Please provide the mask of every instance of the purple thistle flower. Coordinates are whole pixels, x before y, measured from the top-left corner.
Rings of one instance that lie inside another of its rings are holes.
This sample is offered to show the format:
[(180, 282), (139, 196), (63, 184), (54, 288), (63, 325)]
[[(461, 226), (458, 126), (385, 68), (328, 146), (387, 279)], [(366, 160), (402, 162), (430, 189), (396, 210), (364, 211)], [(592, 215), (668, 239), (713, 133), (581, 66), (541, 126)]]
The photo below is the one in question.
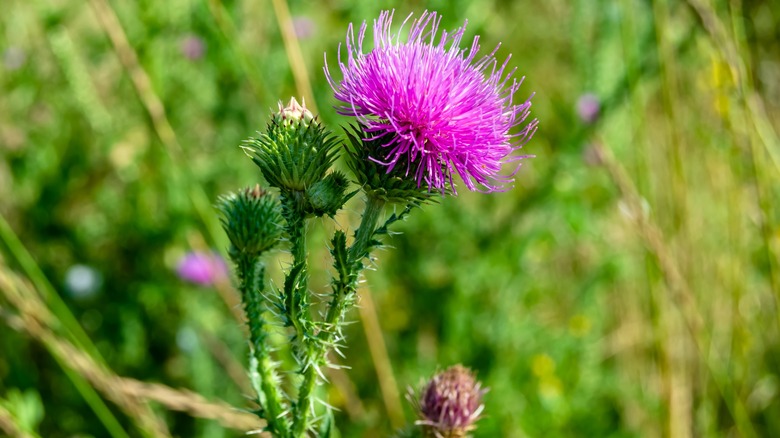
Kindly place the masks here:
[(180, 42), (180, 51), (182, 55), (191, 61), (196, 61), (201, 59), (205, 54), (206, 48), (206, 44), (204, 40), (198, 36), (193, 34), (187, 34)]
[[(424, 183), (430, 188), (444, 192), (448, 186), (454, 191), (453, 174), (457, 173), (470, 191), (503, 191), (513, 181), (523, 156), (512, 155), (531, 138), (537, 127), (537, 120), (533, 120), (514, 133), (509, 132), (523, 124), (530, 112), (530, 98), (517, 106), (512, 99), (522, 82), (512, 78), (515, 68), (505, 74), (510, 56), (500, 65), (494, 56), (498, 48), (477, 59), (479, 36), (475, 37), (468, 50), (459, 47), (467, 22), (451, 33), (443, 31), (437, 37), (441, 17), (434, 12), (425, 12), (411, 24), (406, 42), (401, 41), (401, 31), (391, 34), (393, 12), (384, 10), (373, 24), (374, 49), (363, 54), (363, 42), (367, 25), (363, 21), (356, 40), (352, 24), (348, 29), (346, 43), (348, 58), (346, 64), (341, 61), (341, 46), (339, 46), (339, 65), (343, 78), (339, 83), (332, 78), (326, 62), (325, 73), (337, 99), (344, 104), (336, 107), (339, 114), (353, 116), (365, 127), (369, 140), (383, 139), (385, 155), (371, 159), (386, 166), (388, 174), (397, 166), (416, 179), (418, 187)], [(504, 163), (518, 163), (509, 175), (501, 175)]]
[(226, 264), (222, 258), (215, 253), (198, 252), (194, 251), (186, 254), (180, 261), (177, 266), (176, 272), (181, 279), (196, 284), (205, 286), (212, 285), (228, 277), (228, 269)]
[(474, 423), (479, 419), (484, 407), (482, 403), (482, 397), (486, 391), (470, 370), (460, 365), (455, 365), (434, 376), (424, 389), (418, 402), (419, 413), (422, 419), (415, 423), (423, 426), (436, 437), (464, 437), (468, 431), (475, 429)]
[(576, 109), (579, 119), (587, 124), (592, 124), (597, 120), (600, 114), (600, 102), (598, 97), (592, 93), (585, 93), (578, 98), (576, 105)]

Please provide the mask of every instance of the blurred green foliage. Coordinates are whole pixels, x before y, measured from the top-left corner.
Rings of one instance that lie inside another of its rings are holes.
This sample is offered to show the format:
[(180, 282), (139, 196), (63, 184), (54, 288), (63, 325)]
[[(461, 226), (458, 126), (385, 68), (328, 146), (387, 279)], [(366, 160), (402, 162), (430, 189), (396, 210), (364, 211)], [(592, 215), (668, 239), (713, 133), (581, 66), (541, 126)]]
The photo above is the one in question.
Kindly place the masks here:
[[(426, 8), (440, 12), (446, 29), (468, 20), (467, 36), (479, 34), (484, 51), (501, 42), (498, 58), (511, 54), (519, 76), (528, 75), (519, 96), (536, 92), (532, 113), (542, 125), (524, 151), (537, 156), (524, 162), (513, 191), (489, 195), (462, 193), (414, 212), (380, 254), (363, 290), (372, 295), (400, 392), (441, 368), (459, 362), (475, 369), (490, 391), (476, 437), (773, 436), (780, 434), (780, 219), (779, 215), (780, 3), (757, 1), (588, 0), (380, 2), (288, 1), (314, 101), (322, 120), (334, 128), (346, 122), (331, 108), (335, 102), (322, 72), (324, 52), (333, 67), (348, 24), (374, 19), (382, 8), (395, 7), (399, 16)], [(276, 101), (306, 94), (282, 36), (284, 18), (272, 1), (5, 0), (0, 18), (0, 211), (115, 373), (187, 389), (244, 408), (247, 388), (237, 371), (245, 361), (245, 342), (229, 301), (214, 289), (186, 284), (175, 275), (176, 262), (190, 248), (227, 248), (211, 206), (219, 194), (258, 182), (261, 174), (237, 146), (264, 126)], [(110, 435), (42, 344), (0, 322), (0, 404), (18, 420), (20, 430), (37, 430), (41, 437)], [(351, 367), (330, 393), (342, 437), (387, 436), (391, 429), (361, 324), (354, 324), (343, 364)], [(218, 424), (156, 407), (175, 436), (242, 436)], [(66, 283), (67, 271), (78, 264), (93, 267), (101, 281), (95, 293), (80, 294)], [(599, 119), (591, 125), (577, 117), (576, 102), (584, 93), (594, 93), (601, 102)], [(334, 221), (327, 218), (311, 229), (312, 254), (328, 266), (325, 238)], [(4, 239), (0, 263), (24, 272)], [(108, 4), (121, 25), (105, 27), (99, 4)], [(634, 209), (619, 172), (637, 192), (640, 210)], [(133, 58), (110, 38), (112, 33), (126, 36)], [(329, 277), (323, 273), (310, 282), (315, 291), (325, 291)], [(136, 437), (133, 422), (111, 406), (121, 424)], [(334, 219), (341, 225), (356, 224), (358, 205), (351, 215)], [(605, 149), (616, 166), (603, 165)], [(646, 233), (646, 222), (661, 234)], [(290, 258), (280, 252), (277, 266)], [(405, 418), (415, 420), (408, 403)]]

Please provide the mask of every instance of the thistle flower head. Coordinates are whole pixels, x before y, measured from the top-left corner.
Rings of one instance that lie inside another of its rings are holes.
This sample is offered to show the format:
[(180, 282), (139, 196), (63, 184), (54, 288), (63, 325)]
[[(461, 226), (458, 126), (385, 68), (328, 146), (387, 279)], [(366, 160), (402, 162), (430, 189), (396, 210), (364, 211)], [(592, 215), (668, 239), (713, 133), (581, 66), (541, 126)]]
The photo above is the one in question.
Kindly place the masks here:
[(278, 188), (283, 191), (302, 191), (323, 179), (337, 156), (335, 148), (337, 142), (335, 137), (321, 125), (311, 112), (293, 98), (285, 107), (280, 101), (278, 112), (273, 115), (266, 131), (244, 142), (243, 146), (250, 154), (270, 186)]
[[(509, 58), (500, 64), (494, 56), (498, 48), (477, 59), (479, 37), (475, 37), (468, 50), (460, 47), (466, 24), (452, 32), (438, 31), (441, 19), (435, 12), (425, 12), (411, 24), (406, 41), (402, 41), (402, 31), (391, 33), (393, 13), (385, 10), (373, 24), (374, 49), (364, 54), (363, 43), (367, 27), (364, 21), (355, 39), (353, 26), (349, 25), (346, 42), (347, 62), (342, 62), (339, 47), (339, 65), (343, 79), (336, 81), (325, 64), (325, 72), (337, 99), (343, 103), (336, 110), (342, 114), (356, 117), (370, 135), (367, 140), (381, 139), (386, 153), (372, 159), (382, 163), (389, 172), (401, 165), (406, 176), (414, 179), (418, 185), (443, 192), (448, 187), (455, 191), (453, 175), (458, 174), (468, 189), (489, 192), (503, 190), (512, 183), (522, 157), (513, 154), (532, 137), (537, 125), (536, 120), (522, 126), (529, 114), (531, 105), (530, 98), (516, 105), (513, 98), (523, 80), (513, 80), (514, 69), (507, 71)], [(515, 163), (514, 172), (503, 174), (502, 169), (505, 163)]]
[(217, 206), (222, 216), (222, 225), (231, 243), (230, 256), (234, 259), (243, 255), (255, 257), (272, 248), (278, 243), (282, 233), (281, 222), (282, 224), (281, 208), (277, 200), (266, 191), (262, 190), (258, 184), (254, 187), (247, 188), (235, 194), (230, 194), (220, 197)]
[(460, 365), (455, 365), (434, 376), (425, 387), (417, 403), (421, 419), (417, 423), (425, 428), (426, 432), (438, 438), (446, 438), (465, 437), (467, 433), (475, 428), (474, 423), (479, 419), (484, 407), (482, 403), (482, 397), (485, 392), (470, 370)]

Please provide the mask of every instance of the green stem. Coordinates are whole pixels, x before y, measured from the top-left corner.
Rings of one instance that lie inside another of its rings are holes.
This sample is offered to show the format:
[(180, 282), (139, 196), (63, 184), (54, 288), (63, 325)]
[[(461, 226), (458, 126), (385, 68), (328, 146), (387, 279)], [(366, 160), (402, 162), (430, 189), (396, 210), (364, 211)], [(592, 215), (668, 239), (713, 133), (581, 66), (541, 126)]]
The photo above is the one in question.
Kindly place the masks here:
[(295, 409), (292, 434), (293, 437), (306, 437), (305, 432), (307, 428), (308, 418), (310, 411), (311, 399), (311, 395), (317, 379), (317, 371), (315, 367), (319, 365), (314, 362), (319, 362), (321, 357), (323, 357), (323, 349), (313, 346), (306, 350), (307, 355), (307, 359), (312, 359), (303, 373), (304, 379), (299, 388), (298, 400)]
[(308, 268), (306, 248), (307, 244), (306, 235), (306, 218), (303, 208), (304, 192), (292, 192), (283, 196), (283, 214), (287, 223), (286, 230), (290, 240), (293, 259), (292, 269), (288, 276), (295, 275), (296, 278), (286, 278), (285, 282), (290, 281), (295, 282), (289, 287), (285, 286), (284, 306), (287, 313), (287, 317), (294, 328), (299, 342), (303, 342), (305, 338), (305, 333), (302, 321), (308, 318), (306, 314), (308, 306)]
[(368, 256), (366, 250), (376, 230), (376, 225), (385, 205), (385, 201), (381, 199), (369, 196), (366, 201), (365, 209), (362, 218), (361, 223), (355, 234), (355, 240), (349, 249), (350, 261), (359, 264), (358, 271), (362, 269), (362, 259)]
[(363, 268), (362, 259), (368, 255), (367, 249), (376, 229), (377, 223), (386, 201), (368, 196), (360, 225), (355, 234), (355, 240), (348, 251), (348, 263), (349, 267), (347, 278), (340, 278), (333, 284), (333, 296), (323, 325), (324, 329), (318, 334), (318, 342), (311, 345), (306, 351), (307, 366), (303, 371), (304, 379), (299, 388), (298, 400), (295, 408), (293, 428), (293, 437), (299, 437), (304, 436), (307, 426), (311, 402), (311, 395), (317, 381), (317, 367), (324, 365), (328, 346), (332, 343), (335, 336), (338, 331), (338, 325), (348, 309), (348, 304), (353, 303), (356, 294), (359, 275)]
[(250, 341), (256, 369), (249, 372), (256, 372), (260, 379), (259, 388), (253, 377), (253, 383), (258, 394), (262, 392), (265, 397), (265, 404), (264, 408), (267, 412), (264, 418), (268, 422), (270, 430), (278, 437), (289, 437), (289, 425), (284, 415), (284, 408), (280, 391), (274, 371), (274, 366), (267, 340), (268, 333), (267, 324), (262, 315), (261, 295), (264, 275), (264, 268), (257, 257), (241, 255), (235, 261), (238, 269), (239, 285), (250, 334)]

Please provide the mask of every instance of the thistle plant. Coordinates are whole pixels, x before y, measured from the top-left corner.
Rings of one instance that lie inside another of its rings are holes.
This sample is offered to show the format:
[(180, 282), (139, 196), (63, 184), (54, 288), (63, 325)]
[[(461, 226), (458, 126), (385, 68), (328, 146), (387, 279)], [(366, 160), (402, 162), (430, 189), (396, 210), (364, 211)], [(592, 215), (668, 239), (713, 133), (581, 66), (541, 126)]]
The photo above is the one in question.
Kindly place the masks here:
[[(406, 40), (391, 32), (393, 12), (383, 12), (374, 23), (374, 50), (362, 53), (367, 23), (361, 25), (356, 40), (351, 24), (346, 39), (348, 61), (337, 61), (342, 78), (337, 80), (325, 66), (325, 74), (339, 102), (338, 113), (355, 118), (340, 138), (321, 123), (304, 105), (292, 99), (272, 116), (265, 130), (241, 145), (259, 169), (267, 188), (256, 186), (221, 198), (218, 205), (230, 244), (229, 254), (236, 270), (250, 337), (250, 372), (256, 395), (257, 414), (268, 422), (266, 430), (278, 437), (330, 436), (334, 428), (326, 399), (319, 404), (317, 386), (324, 383), (329, 351), (340, 351), (346, 344), (342, 330), (349, 311), (355, 306), (362, 269), (391, 227), (421, 205), (456, 192), (456, 176), (470, 190), (489, 192), (508, 189), (523, 157), (515, 153), (532, 137), (538, 122), (525, 123), (531, 106), (530, 98), (516, 105), (513, 98), (522, 81), (513, 80), (514, 70), (507, 71), (509, 57), (500, 65), (494, 56), (497, 49), (477, 59), (479, 44), (476, 36), (467, 52), (459, 47), (466, 25), (451, 32), (439, 31), (440, 16), (426, 12), (413, 21)], [(363, 211), (359, 225), (349, 238), (347, 230), (337, 229), (326, 244), (332, 257), (331, 290), (324, 302), (315, 301), (308, 281), (312, 268), (308, 259), (307, 223), (317, 217), (334, 217), (354, 196), (362, 199)], [(265, 280), (263, 256), (274, 247), (286, 247), (292, 255), (280, 287)], [(348, 176), (331, 167), (342, 155), (352, 175)], [(283, 347), (274, 343), (273, 332), (280, 332), (290, 340)], [(280, 363), (293, 363), (293, 369), (280, 370)], [(460, 373), (455, 384), (468, 380)], [(479, 411), (468, 415), (474, 421)], [(505, 174), (505, 163), (513, 167)]]

